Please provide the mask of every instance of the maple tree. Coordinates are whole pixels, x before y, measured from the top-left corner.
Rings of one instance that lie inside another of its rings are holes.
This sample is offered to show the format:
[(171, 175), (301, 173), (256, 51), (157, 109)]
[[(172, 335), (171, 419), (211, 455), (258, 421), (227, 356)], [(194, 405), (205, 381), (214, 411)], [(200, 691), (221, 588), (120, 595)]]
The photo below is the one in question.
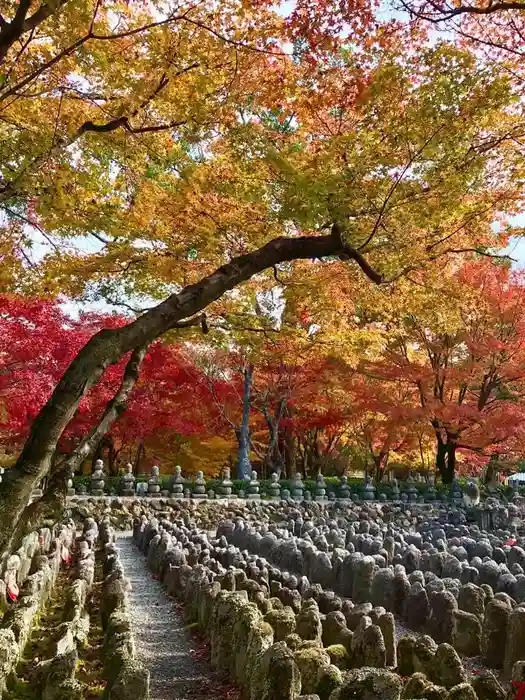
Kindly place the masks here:
[[(126, 323), (126, 318), (89, 313), (72, 320), (53, 300), (31, 299), (4, 295), (0, 300), (0, 403), (2, 410), (0, 433), (3, 442), (13, 451), (22, 445), (29, 432), (32, 422), (53, 391), (54, 387), (68, 365), (82, 347), (100, 328), (119, 327)], [(175, 433), (183, 436), (206, 435), (209, 429), (215, 428), (208, 415), (198, 407), (207, 404), (208, 395), (199, 371), (179, 346), (157, 342), (150, 346), (142, 364), (141, 375), (124, 404), (118, 409), (119, 416), (107, 434), (100, 436), (99, 446), (108, 448), (108, 466), (111, 473), (115, 473), (115, 460), (120, 450), (153, 435)], [(110, 368), (99, 385), (82, 399), (75, 417), (68, 426), (59, 444), (59, 455), (70, 454), (97, 422), (98, 417), (118, 389), (125, 365), (121, 361)], [(193, 401), (188, 402), (188, 393)]]
[[(119, 387), (102, 412), (100, 422), (76, 449), (77, 456), (90, 452), (101, 433), (106, 434), (137, 379), (138, 370), (150, 344), (163, 334), (188, 325), (206, 329), (210, 317), (246, 307), (255, 287), (267, 289), (279, 280), (310, 285), (329, 272), (365, 295), (364, 278), (381, 285), (417, 272), (432, 277), (436, 260), (504, 247), (509, 235), (490, 224), (520, 208), (522, 167), (519, 144), (506, 137), (518, 124), (512, 83), (497, 67), (481, 64), (473, 53), (451, 44), (427, 45), (412, 38), (414, 51), (405, 51), (410, 35), (392, 33), (392, 22), (380, 27), (366, 2), (314, 3), (303, 0), (288, 19), (279, 15), (268, 1), (248, 4), (231, 0), (182, 5), (103, 2), (42, 4), (26, 2), (9, 5), (0, 29), (5, 60), (2, 69), (0, 140), (6, 154), (0, 173), (6, 260), (15, 267), (36, 228), (49, 243), (51, 254), (1, 277), (11, 288), (25, 293), (82, 295), (88, 291), (125, 300), (136, 294), (164, 300), (124, 326), (105, 328), (94, 335), (72, 361), (32, 424), (31, 433), (0, 491), (0, 550), (5, 551), (34, 486), (51, 468), (57, 444), (84, 398), (110, 367), (129, 357)], [(80, 255), (69, 244), (81, 233), (101, 243), (98, 252)], [(336, 35), (347, 20), (352, 35), (345, 41)], [(250, 279), (244, 294), (231, 291)], [(293, 311), (294, 290), (286, 314)], [(292, 38), (294, 53), (285, 49)]]
[(419, 420), (427, 420), (436, 439), (436, 467), (445, 482), (450, 482), (455, 474), (457, 454), (463, 450), (469, 462), (479, 453), (486, 462), (491, 453), (512, 450), (515, 443), (523, 440), (522, 429), (525, 405), (525, 317), (523, 313), (525, 289), (523, 274), (509, 271), (508, 266), (496, 266), (479, 263), (465, 264), (447, 283), (448, 291), (454, 302), (449, 305), (447, 316), (443, 317), (443, 310), (425, 303), (415, 312), (406, 312), (392, 322), (392, 332), (380, 361), (363, 363), (363, 369), (387, 382), (399, 385), (412, 394), (405, 407), (418, 405), (420, 410), (412, 413)]

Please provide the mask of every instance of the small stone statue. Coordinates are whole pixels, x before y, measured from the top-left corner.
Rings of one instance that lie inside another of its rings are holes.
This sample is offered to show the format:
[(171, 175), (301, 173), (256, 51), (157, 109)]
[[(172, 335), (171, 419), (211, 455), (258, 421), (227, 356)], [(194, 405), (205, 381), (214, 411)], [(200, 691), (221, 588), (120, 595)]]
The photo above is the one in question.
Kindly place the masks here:
[(105, 478), (103, 471), (103, 462), (101, 459), (97, 459), (94, 466), (94, 470), (91, 476), (90, 489), (90, 493), (92, 496), (99, 497), (104, 495)]
[(417, 487), (415, 487), (415, 483), (413, 479), (409, 476), (407, 480), (408, 487), (407, 491), (408, 497), (409, 502), (417, 502), (419, 494)]
[(467, 483), (463, 492), (463, 500), (466, 507), (470, 507), (477, 506), (480, 501), (480, 491), (478, 486), (473, 479), (469, 479)]
[(393, 501), (399, 501), (400, 499), (400, 491), (397, 479), (393, 477), (392, 481), (391, 490), (391, 497)]
[(125, 497), (135, 497), (135, 477), (133, 474), (133, 467), (131, 463), (127, 463), (126, 466), (126, 470), (125, 474), (121, 478), (121, 495)]
[(151, 497), (159, 498), (161, 489), (160, 482), (160, 468), (157, 466), (153, 466), (151, 470), (151, 475), (148, 481), (148, 495)]
[(206, 488), (206, 483), (202, 471), (198, 471), (195, 481), (192, 496), (192, 498), (197, 499), (207, 499)]
[(291, 486), (291, 495), (294, 500), (299, 502), (303, 500), (304, 496), (304, 486), (302, 482), (301, 476), (299, 472), (296, 472), (293, 478)]
[(136, 484), (136, 492), (138, 496), (145, 496), (148, 492), (148, 483), (141, 481)]
[(326, 502), (326, 484), (323, 476), (320, 472), (316, 479), (315, 497), (315, 501), (320, 502)]
[(67, 496), (69, 497), (73, 497), (77, 494), (73, 486), (73, 481), (71, 473), (68, 478), (66, 483), (67, 487)]
[(181, 468), (178, 464), (175, 468), (175, 472), (172, 478), (171, 485), (172, 498), (176, 499), (182, 499), (184, 492), (184, 479), (181, 473)]
[(248, 500), (260, 500), (261, 496), (260, 497), (259, 487), (258, 476), (256, 471), (251, 471), (251, 479), (248, 486), (248, 497), (247, 495)]
[(87, 492), (87, 489), (85, 484), (84, 483), (80, 483), (77, 490), (77, 494), (80, 496), (85, 496)]
[(370, 501), (375, 500), (375, 495), (376, 491), (374, 486), (373, 486), (371, 477), (367, 474), (365, 484), (362, 495), (362, 499), (366, 501)]
[(280, 492), (281, 490), (279, 480), (279, 476), (276, 472), (272, 472), (271, 477), (271, 481), (268, 488), (270, 500), (275, 501), (280, 501)]
[(0, 483), (2, 483), (4, 471), (5, 471), (3, 467), (0, 467)]
[(348, 484), (348, 478), (345, 474), (341, 478), (341, 483), (339, 491), (339, 498), (345, 500), (350, 499), (351, 495), (351, 490)]
[(435, 478), (434, 474), (429, 474), (427, 478), (427, 486), (425, 495), (425, 499), (430, 502), (436, 501), (437, 495), (437, 491), (435, 487)]
[(7, 559), (6, 568), (3, 577), (6, 587), (6, 592), (8, 599), (12, 602), (16, 602), (19, 596), (18, 573), (21, 565), (21, 561), (19, 555), (12, 555)]
[(451, 486), (451, 497), (453, 504), (457, 506), (462, 504), (463, 500), (463, 493), (461, 488), (459, 484), (456, 479), (454, 479)]
[(223, 478), (218, 488), (218, 498), (231, 498), (232, 494), (232, 487), (233, 485), (230, 476), (230, 469), (226, 466), (223, 471)]

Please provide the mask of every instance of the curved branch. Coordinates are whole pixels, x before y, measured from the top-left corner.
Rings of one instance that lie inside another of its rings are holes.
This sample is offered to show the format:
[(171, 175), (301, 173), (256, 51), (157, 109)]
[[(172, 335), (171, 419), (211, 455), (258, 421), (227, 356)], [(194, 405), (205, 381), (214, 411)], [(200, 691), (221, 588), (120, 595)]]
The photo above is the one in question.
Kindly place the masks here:
[(126, 409), (129, 396), (139, 378), (139, 370), (147, 350), (148, 345), (143, 345), (133, 351), (126, 366), (120, 387), (114, 396), (107, 404), (104, 412), (99, 422), (84, 438), (68, 459), (60, 465), (60, 471), (64, 473), (74, 473), (94, 451), (102, 438), (106, 434), (113, 423)]
[(409, 2), (402, 2), (402, 6), (413, 16), (436, 24), (446, 21), (463, 14), (480, 15), (489, 15), (498, 12), (516, 10), (521, 11), (525, 10), (525, 2), (518, 0), (503, 0), (499, 2), (490, 2), (485, 6), (463, 5), (453, 8), (440, 8), (437, 3), (431, 2), (430, 5), (435, 9), (435, 14), (430, 14), (423, 11), (414, 9)]

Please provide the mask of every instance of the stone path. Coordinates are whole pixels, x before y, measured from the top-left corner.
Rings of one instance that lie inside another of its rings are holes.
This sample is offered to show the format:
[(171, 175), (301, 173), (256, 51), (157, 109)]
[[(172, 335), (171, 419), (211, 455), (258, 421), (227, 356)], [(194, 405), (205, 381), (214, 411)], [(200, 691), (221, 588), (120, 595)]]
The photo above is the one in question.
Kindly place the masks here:
[(187, 700), (204, 697), (209, 694), (213, 673), (205, 659), (195, 659), (191, 652), (194, 646), (188, 633), (184, 628), (184, 621), (173, 600), (168, 597), (159, 581), (154, 580), (146, 564), (145, 556), (134, 546), (131, 532), (117, 533), (117, 544), (126, 577), (131, 581), (132, 589), (130, 596), (130, 610), (138, 658), (149, 668), (151, 675), (151, 700)]

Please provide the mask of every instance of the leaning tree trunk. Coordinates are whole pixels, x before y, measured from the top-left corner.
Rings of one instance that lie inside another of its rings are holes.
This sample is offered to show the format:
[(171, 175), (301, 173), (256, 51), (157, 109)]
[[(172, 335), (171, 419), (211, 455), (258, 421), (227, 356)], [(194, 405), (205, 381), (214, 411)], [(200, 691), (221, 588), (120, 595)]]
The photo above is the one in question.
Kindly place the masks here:
[(65, 503), (67, 480), (97, 448), (114, 421), (126, 410), (126, 402), (139, 377), (140, 366), (145, 355), (147, 347), (145, 346), (134, 351), (128, 360), (120, 386), (116, 393), (106, 405), (104, 412), (98, 424), (93, 427), (69, 456), (60, 460), (55, 460), (42, 497), (26, 508), (16, 527), (12, 528), (11, 543), (16, 542), (40, 520), (49, 515), (58, 513)]
[(274, 239), (256, 251), (237, 257), (197, 283), (187, 286), (129, 324), (119, 328), (102, 330), (89, 340), (72, 362), (34, 422), (29, 436), (15, 466), (8, 470), (0, 488), (0, 553), (5, 552), (12, 538), (12, 533), (30, 500), (32, 490), (46, 475), (51, 467), (58, 440), (74, 415), (83, 396), (98, 383), (109, 366), (116, 363), (129, 352), (146, 344), (173, 328), (196, 323), (188, 318), (201, 311), (228, 291), (259, 272), (283, 262), (298, 259), (318, 258), (335, 255), (354, 260), (369, 279), (377, 283), (383, 282), (381, 276), (374, 271), (359, 252), (343, 243), (340, 229), (335, 224), (330, 235)]

